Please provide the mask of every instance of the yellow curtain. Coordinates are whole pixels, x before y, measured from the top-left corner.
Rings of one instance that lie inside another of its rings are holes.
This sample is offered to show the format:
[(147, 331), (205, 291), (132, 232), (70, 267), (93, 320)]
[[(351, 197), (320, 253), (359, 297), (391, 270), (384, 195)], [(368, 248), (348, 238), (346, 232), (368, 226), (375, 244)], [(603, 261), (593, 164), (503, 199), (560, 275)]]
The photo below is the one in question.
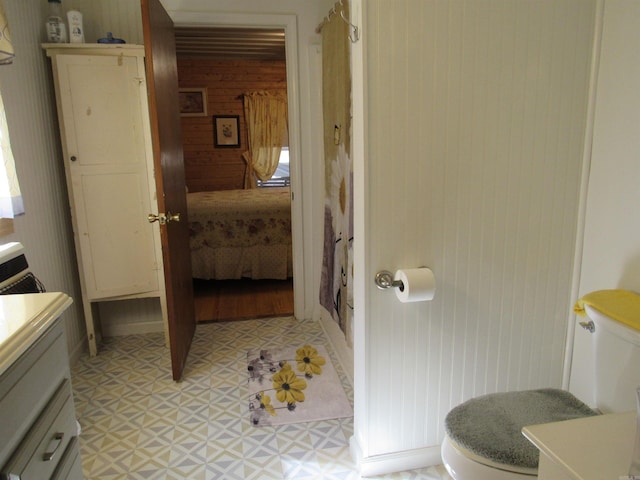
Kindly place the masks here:
[[(248, 166), (247, 170), (250, 175), (254, 175), (262, 181), (267, 181), (272, 177), (278, 165), (282, 145), (282, 141), (287, 123), (287, 96), (279, 92), (258, 91), (245, 94), (244, 99), (244, 109), (248, 130), (249, 151), (242, 154)], [(247, 179), (245, 175), (245, 188), (255, 187), (255, 180)]]
[(13, 63), (12, 62), (15, 55), (13, 45), (10, 38), (9, 26), (6, 17), (2, 0), (0, 0), (0, 65)]
[(245, 151), (242, 155), (242, 157), (246, 164), (245, 173), (244, 177), (243, 188), (246, 189), (256, 188), (257, 184), (255, 175), (253, 169), (253, 165), (251, 157), (249, 151)]

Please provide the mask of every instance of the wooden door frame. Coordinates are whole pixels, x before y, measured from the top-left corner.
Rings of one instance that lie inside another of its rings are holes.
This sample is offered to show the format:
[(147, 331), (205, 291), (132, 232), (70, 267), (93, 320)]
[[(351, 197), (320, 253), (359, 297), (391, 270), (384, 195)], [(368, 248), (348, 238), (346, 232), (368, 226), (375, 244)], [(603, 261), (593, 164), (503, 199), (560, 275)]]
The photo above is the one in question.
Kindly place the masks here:
[(297, 15), (251, 14), (224, 14), (207, 11), (169, 11), (176, 27), (228, 27), (283, 28), (285, 32), (285, 39), (289, 132), (289, 147), (291, 163), (292, 219), (294, 306), (294, 316), (299, 319), (305, 318), (305, 314), (307, 310), (305, 284), (305, 266), (303, 224), (303, 210), (301, 188), (302, 184), (301, 169), (301, 130), (298, 48)]

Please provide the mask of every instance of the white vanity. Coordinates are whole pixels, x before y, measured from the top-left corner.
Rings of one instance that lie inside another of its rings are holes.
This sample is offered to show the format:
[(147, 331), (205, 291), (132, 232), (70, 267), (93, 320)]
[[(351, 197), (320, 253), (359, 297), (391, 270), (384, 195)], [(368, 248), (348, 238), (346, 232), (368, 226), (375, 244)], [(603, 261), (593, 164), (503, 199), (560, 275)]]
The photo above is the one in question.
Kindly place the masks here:
[(36, 293), (30, 294), (0, 296), (0, 440), (0, 478), (30, 480), (59, 479), (82, 480), (82, 470), (77, 437), (77, 426), (70, 379), (70, 373), (64, 324), (60, 317), (72, 302), (71, 298), (63, 293)]
[(539, 480), (617, 480), (621, 476), (627, 475), (631, 462), (636, 430), (636, 412), (601, 415), (560, 422), (523, 427), (523, 433), (540, 451), (540, 457), (538, 475)]

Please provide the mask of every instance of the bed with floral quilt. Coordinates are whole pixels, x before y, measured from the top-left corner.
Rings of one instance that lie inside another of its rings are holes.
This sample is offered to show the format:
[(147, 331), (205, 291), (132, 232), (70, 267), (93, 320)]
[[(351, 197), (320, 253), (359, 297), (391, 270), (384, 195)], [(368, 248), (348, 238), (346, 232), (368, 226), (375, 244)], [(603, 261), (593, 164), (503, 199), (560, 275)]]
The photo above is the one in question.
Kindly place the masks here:
[(285, 279), (292, 276), (291, 206), (289, 187), (267, 187), (251, 189), (199, 192), (187, 194), (192, 269), (194, 278), (219, 280), (247, 278), (256, 279)]

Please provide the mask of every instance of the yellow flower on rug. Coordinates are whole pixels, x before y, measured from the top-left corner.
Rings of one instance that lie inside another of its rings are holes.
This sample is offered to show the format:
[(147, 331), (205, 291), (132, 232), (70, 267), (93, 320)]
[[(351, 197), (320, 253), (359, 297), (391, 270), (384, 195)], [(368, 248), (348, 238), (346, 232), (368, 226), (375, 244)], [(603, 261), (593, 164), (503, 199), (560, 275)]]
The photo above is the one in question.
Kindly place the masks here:
[(257, 348), (248, 350), (246, 361), (248, 377), (248, 410), (250, 423), (254, 426), (266, 426), (315, 421), (334, 418), (341, 418), (352, 415), (352, 408), (346, 396), (339, 377), (324, 346), (305, 343), (276, 349)]
[(307, 389), (307, 384), (305, 380), (297, 377), (289, 364), (285, 363), (280, 371), (274, 374), (272, 378), (273, 383), (273, 387), (276, 391), (276, 398), (281, 402), (289, 404), (294, 404), (297, 402), (304, 402), (305, 396), (302, 390)]
[(305, 345), (296, 350), (297, 367), (300, 372), (304, 372), (307, 377), (310, 377), (314, 374), (319, 376), (322, 372), (321, 366), (325, 365), (326, 361), (324, 357), (320, 355), (316, 349), (309, 345)]
[(264, 410), (272, 416), (276, 416), (275, 408), (274, 407), (271, 403), (271, 399), (269, 395), (265, 395), (263, 391), (259, 393), (260, 408)]

